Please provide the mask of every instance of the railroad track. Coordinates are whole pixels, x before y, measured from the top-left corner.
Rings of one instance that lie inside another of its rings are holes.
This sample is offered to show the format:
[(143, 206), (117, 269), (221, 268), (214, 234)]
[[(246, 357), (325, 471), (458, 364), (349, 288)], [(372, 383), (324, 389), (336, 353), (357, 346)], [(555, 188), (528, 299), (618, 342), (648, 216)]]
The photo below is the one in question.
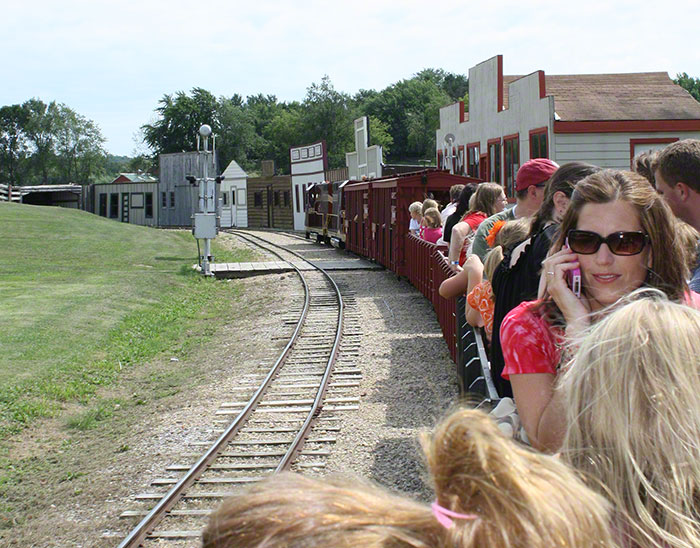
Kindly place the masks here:
[[(122, 513), (123, 518), (143, 518), (120, 544), (120, 548), (157, 545), (188, 546), (197, 545), (208, 516), (225, 497), (237, 495), (244, 487), (271, 474), (290, 469), (315, 473), (323, 468), (340, 426), (340, 413), (358, 408), (356, 393), (361, 374), (352, 362), (359, 348), (361, 335), (357, 321), (351, 312), (349, 325), (345, 325), (346, 303), (354, 308), (354, 296), (343, 297), (337, 285), (327, 273), (318, 269), (313, 271), (297, 272), (304, 287), (304, 304), (298, 316), (285, 315), (285, 323), (293, 327), (293, 333), (281, 354), (263, 377), (248, 377), (241, 379), (232, 390), (231, 401), (222, 403), (213, 420), (216, 439), (193, 442), (189, 451), (181, 455), (183, 461), (168, 466), (165, 475), (150, 482), (154, 491), (134, 496), (135, 502), (143, 507)], [(302, 256), (252, 234), (230, 231), (239, 237), (272, 253), (282, 260), (299, 260)]]

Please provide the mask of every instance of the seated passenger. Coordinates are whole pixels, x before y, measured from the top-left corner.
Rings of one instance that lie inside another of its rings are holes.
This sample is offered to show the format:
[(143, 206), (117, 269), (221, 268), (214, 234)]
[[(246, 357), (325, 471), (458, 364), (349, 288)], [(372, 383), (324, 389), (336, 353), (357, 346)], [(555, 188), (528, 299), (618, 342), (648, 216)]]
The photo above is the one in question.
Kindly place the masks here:
[(433, 435), (424, 437), (423, 446), (437, 498), (430, 507), (361, 480), (346, 478), (313, 479), (289, 473), (272, 476), (252, 486), (247, 493), (227, 499), (212, 516), (203, 534), (203, 548), (291, 548), (336, 547), (359, 548), (381, 547), (430, 548), (434, 547), (475, 548), (497, 547), (534, 548), (570, 547), (581, 548), (616, 547), (611, 533), (609, 507), (603, 497), (586, 488), (574, 472), (558, 459), (529, 451), (506, 439), (488, 417), (478, 410), (462, 410), (451, 414), (438, 425)]
[(443, 231), (443, 239), (448, 245), (450, 241), (452, 230), (455, 224), (459, 222), (468, 210), (470, 199), (473, 195), (478, 187), (476, 183), (468, 183), (461, 192), (454, 212), (448, 217), (444, 224)]
[(506, 314), (522, 302), (537, 299), (542, 262), (546, 258), (552, 242), (555, 238), (561, 221), (568, 207), (571, 195), (577, 182), (587, 176), (601, 170), (598, 167), (580, 162), (572, 162), (559, 167), (545, 184), (542, 204), (532, 219), (529, 233), (522, 243), (513, 249), (505, 250), (504, 259), (497, 266), (493, 274), (492, 285), (496, 303), (493, 317), (494, 333), (489, 353), (489, 358), (495, 386), (501, 397), (513, 397), (510, 383), (501, 377), (504, 364), (500, 338), (500, 327)]
[(619, 533), (621, 546), (683, 548), (700, 546), (700, 375), (700, 312), (684, 305), (670, 302), (658, 291), (640, 290), (638, 297), (645, 297), (619, 308), (597, 324), (583, 340), (557, 391), (557, 397), (566, 402), (565, 410), (568, 426), (561, 453), (562, 458), (580, 471), (590, 487), (608, 499), (614, 509), (614, 529)]
[(426, 210), (423, 216), (423, 219), (425, 227), (421, 238), (432, 243), (436, 243), (442, 236), (441, 216), (437, 208), (431, 207)]
[(409, 232), (413, 234), (418, 235), (422, 220), (421, 210), (422, 206), (422, 202), (413, 202), (409, 207), (409, 211), (411, 218), (409, 226)]
[(422, 240), (426, 225), (426, 221), (424, 217), (426, 211), (431, 208), (438, 208), (438, 202), (431, 198), (427, 198), (422, 202), (421, 209), (421, 214), (422, 218), (418, 234), (418, 235)]
[(474, 203), (459, 223), (455, 224), (452, 230), (448, 258), (452, 269), (457, 272), (466, 260), (468, 248), (475, 232), (481, 223), (488, 217), (502, 211), (508, 203), (502, 186), (496, 183), (480, 183), (473, 197)]
[(503, 249), (509, 249), (522, 240), (527, 234), (530, 223), (529, 219), (525, 218), (506, 222), (500, 221), (495, 224), (486, 240), (492, 248), (486, 256), (483, 267), (479, 258), (474, 254), (469, 256), (464, 267), (465, 271), (474, 271), (474, 276), (469, 272), (469, 283), (467, 291), (466, 321), (473, 326), (483, 326), (488, 341), (492, 341), (492, 334), (495, 302), (491, 282), (494, 271), (499, 263), (503, 260)]
[[(522, 303), (506, 316), (499, 332), (505, 363), (502, 376), (510, 381), (520, 419), (531, 443), (537, 448), (555, 451), (560, 447), (564, 433), (564, 420), (560, 409), (553, 405), (552, 396), (562, 357), (562, 346), (565, 340), (576, 336), (609, 312), (609, 306), (639, 287), (651, 287), (663, 290), (673, 301), (682, 302), (690, 298), (686, 281), (688, 272), (683, 251), (673, 244), (674, 218), (668, 206), (643, 177), (635, 173), (606, 170), (588, 176), (577, 184), (551, 255), (542, 263), (546, 281), (545, 300)], [(567, 280), (580, 271), (580, 295), (576, 295)]]

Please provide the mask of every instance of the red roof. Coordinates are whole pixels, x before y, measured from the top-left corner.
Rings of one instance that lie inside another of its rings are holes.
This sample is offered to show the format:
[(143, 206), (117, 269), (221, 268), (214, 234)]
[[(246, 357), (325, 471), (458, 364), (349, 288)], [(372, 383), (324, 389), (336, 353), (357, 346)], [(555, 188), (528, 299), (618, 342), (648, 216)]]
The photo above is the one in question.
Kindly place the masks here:
[[(545, 75), (546, 87), (546, 94), (554, 96), (554, 108), (559, 120), (566, 121), (643, 120), (677, 120), (700, 119), (700, 102), (696, 101), (685, 89), (673, 83), (667, 73), (661, 72), (648, 73), (561, 75)], [(522, 76), (504, 76), (504, 106), (508, 106), (508, 84)]]

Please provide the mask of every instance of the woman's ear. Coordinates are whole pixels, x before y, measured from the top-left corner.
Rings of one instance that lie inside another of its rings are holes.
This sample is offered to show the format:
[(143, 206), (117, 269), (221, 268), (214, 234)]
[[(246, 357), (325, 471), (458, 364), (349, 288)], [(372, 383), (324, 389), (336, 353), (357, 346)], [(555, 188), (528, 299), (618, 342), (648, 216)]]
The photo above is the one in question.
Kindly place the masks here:
[(563, 217), (569, 205), (570, 199), (564, 192), (560, 191), (556, 191), (553, 196), (554, 209), (554, 213), (559, 216)]

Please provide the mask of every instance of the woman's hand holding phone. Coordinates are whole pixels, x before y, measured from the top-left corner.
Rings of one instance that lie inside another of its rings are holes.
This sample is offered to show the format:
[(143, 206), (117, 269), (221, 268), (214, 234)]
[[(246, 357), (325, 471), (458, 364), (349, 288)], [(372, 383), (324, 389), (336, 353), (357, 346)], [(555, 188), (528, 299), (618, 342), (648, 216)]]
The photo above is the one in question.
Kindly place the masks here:
[(542, 271), (546, 284), (546, 291), (553, 299), (563, 314), (567, 324), (577, 324), (582, 321), (587, 324), (587, 317), (590, 311), (586, 299), (581, 299), (581, 273), (577, 255), (570, 250), (567, 246), (563, 246), (561, 250), (553, 254), (543, 261)]

